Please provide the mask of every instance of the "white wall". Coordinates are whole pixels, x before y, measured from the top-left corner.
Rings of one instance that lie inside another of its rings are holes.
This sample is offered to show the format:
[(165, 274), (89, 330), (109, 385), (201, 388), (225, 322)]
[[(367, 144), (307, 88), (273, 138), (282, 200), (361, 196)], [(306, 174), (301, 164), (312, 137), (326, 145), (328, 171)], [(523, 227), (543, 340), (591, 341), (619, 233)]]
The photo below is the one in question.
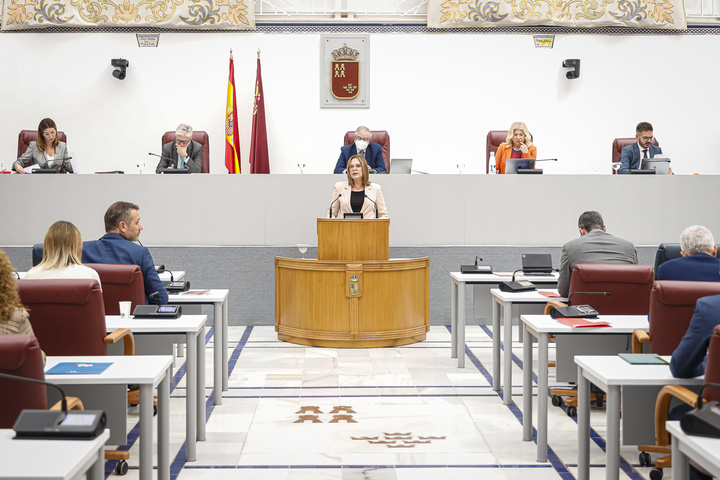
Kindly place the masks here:
[[(157, 160), (146, 153), (160, 151), (160, 135), (183, 121), (211, 134), (211, 172), (224, 173), (224, 112), (230, 47), (234, 50), (243, 168), (247, 173), (257, 48), (261, 48), (267, 112), (271, 172), (298, 173), (297, 162), (307, 163), (307, 173), (325, 173), (334, 167), (344, 132), (360, 124), (390, 131), (392, 158), (414, 158), (416, 168), (434, 173), (457, 173), (456, 164), (465, 163), (467, 172), (483, 172), (486, 131), (506, 128), (512, 121), (523, 120), (531, 127), (540, 158), (555, 157), (561, 161), (545, 167), (547, 173), (608, 173), (612, 138), (633, 135), (637, 121), (650, 120), (665, 152), (671, 155), (676, 173), (720, 173), (717, 157), (720, 137), (713, 134), (720, 101), (715, 93), (720, 66), (707, 58), (720, 47), (720, 36), (679, 35), (661, 36), (557, 35), (554, 50), (534, 49), (532, 35), (422, 34), (372, 34), (370, 42), (370, 110), (323, 110), (319, 109), (320, 34), (209, 33), (205, 34), (163, 33), (157, 49), (139, 49), (133, 33), (0, 34), (0, 84), (3, 88), (0, 157), (7, 167), (16, 156), (17, 131), (36, 127), (40, 119), (49, 115), (69, 137), (69, 149), (89, 164), (88, 171), (120, 169), (137, 174), (137, 160), (149, 162), (145, 173), (153, 172)], [(111, 74), (110, 58), (124, 57), (131, 61), (126, 80), (118, 81)], [(567, 58), (581, 58), (581, 79), (568, 81), (560, 62)]]

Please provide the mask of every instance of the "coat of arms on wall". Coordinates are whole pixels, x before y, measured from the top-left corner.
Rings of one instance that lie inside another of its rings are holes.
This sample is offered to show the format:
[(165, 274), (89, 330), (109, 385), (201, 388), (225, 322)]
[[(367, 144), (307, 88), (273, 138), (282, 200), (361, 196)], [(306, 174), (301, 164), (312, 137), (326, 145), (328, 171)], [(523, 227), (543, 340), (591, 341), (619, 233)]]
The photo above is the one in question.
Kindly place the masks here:
[(356, 98), (359, 92), (360, 76), (359, 74), (360, 62), (356, 60), (359, 54), (358, 50), (351, 48), (345, 43), (343, 47), (332, 51), (333, 60), (331, 62), (331, 90), (334, 97), (340, 99), (351, 99)]

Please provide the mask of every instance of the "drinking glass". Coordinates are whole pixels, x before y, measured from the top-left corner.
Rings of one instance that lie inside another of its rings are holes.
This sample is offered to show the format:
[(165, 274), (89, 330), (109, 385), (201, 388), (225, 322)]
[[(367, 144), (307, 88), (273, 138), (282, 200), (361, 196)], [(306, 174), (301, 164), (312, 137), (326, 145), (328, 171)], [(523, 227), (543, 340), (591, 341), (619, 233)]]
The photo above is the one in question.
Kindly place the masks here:
[(299, 250), (302, 255), (303, 260), (305, 258), (304, 256), (308, 249), (309, 245), (307, 244), (297, 244)]
[(621, 164), (621, 162), (613, 162), (612, 165), (613, 170), (617, 173), (619, 171)]
[(139, 170), (139, 173), (142, 174), (142, 172), (146, 165), (146, 163), (145, 161), (141, 161), (137, 163), (137, 166)]
[(459, 172), (459, 174), (462, 174), (465, 167), (465, 164), (463, 163), (459, 164), (457, 164), (457, 168)]
[(306, 164), (304, 163), (301, 163), (297, 164), (297, 165), (300, 170), (301, 175), (302, 174), (304, 173), (304, 169), (306, 166)]

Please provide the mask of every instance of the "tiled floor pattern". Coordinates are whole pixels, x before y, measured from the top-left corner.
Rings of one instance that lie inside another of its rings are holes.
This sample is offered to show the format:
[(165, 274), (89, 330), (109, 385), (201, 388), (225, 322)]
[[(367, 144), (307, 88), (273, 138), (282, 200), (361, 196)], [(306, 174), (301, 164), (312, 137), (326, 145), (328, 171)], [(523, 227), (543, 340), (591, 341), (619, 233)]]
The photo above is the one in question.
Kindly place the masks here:
[[(521, 409), (502, 405), (501, 397), (491, 389), (492, 349), (489, 328), (469, 325), (466, 336), (466, 369), (457, 369), (457, 359), (450, 359), (450, 333), (446, 327), (432, 327), (425, 342), (403, 347), (376, 349), (339, 349), (303, 347), (278, 341), (273, 327), (229, 327), (230, 387), (220, 407), (208, 402), (207, 441), (197, 443), (198, 461), (184, 462), (184, 358), (178, 357), (175, 377), (178, 382), (171, 394), (171, 474), (173, 479), (292, 480), (302, 479), (443, 480), (484, 479), (502, 480), (575, 478), (577, 425), (559, 408), (549, 407), (549, 463), (536, 463), (536, 443), (522, 441)], [(637, 467), (637, 451), (633, 446), (622, 447), (622, 455), (627, 461), (620, 480), (649, 478), (649, 468)], [(591, 480), (605, 478), (602, 437), (591, 448)], [(513, 375), (513, 398), (521, 405), (521, 344), (515, 343), (512, 349), (517, 357)], [(593, 409), (591, 425), (601, 437), (605, 431), (604, 410)], [(132, 446), (128, 480), (137, 479), (137, 443)], [(137, 412), (130, 411), (128, 430), (131, 438), (137, 436)], [(208, 333), (207, 378), (212, 379), (212, 339)]]

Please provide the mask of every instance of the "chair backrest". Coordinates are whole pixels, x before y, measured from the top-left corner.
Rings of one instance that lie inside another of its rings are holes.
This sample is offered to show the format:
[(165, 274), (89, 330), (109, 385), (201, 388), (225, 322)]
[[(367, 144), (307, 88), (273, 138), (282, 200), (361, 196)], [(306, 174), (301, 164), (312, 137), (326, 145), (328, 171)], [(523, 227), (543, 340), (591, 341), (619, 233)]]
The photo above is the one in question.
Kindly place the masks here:
[[(18, 152), (17, 157), (19, 157), (26, 152), (29, 145), (31, 141), (36, 141), (38, 133), (37, 130), (23, 130), (19, 133), (18, 144)], [(57, 134), (59, 141), (67, 143), (67, 139), (64, 132), (58, 131)]]
[[(620, 162), (621, 160), (621, 152), (623, 147), (630, 145), (637, 142), (637, 139), (634, 137), (629, 137), (627, 138), (618, 138), (614, 139), (612, 146), (612, 154), (611, 158), (613, 163)], [(656, 146), (660, 145), (655, 137), (650, 143)], [(618, 172), (614, 170), (611, 165), (612, 174), (617, 174)]]
[[(710, 340), (706, 362), (704, 382), (707, 383), (720, 383), (720, 325), (716, 325)], [(711, 400), (720, 401), (720, 387), (707, 387), (703, 392), (703, 398), (709, 401)]]
[[(201, 173), (209, 173), (209, 137), (206, 131), (193, 131), (192, 140), (200, 143), (203, 147), (203, 152), (201, 158)], [(175, 131), (168, 131), (163, 134), (161, 147), (167, 143), (175, 141), (176, 133)]]
[(697, 300), (703, 297), (720, 294), (720, 284), (716, 282), (662, 281), (655, 281), (650, 296), (649, 319), (649, 327), (650, 335), (649, 352), (661, 355), (671, 355), (677, 347), (687, 330), (695, 309)]
[(97, 280), (81, 279), (64, 279), (36, 280), (16, 280), (22, 304), (28, 308), (31, 325), (42, 349), (49, 356), (76, 355), (107, 355), (107, 348), (103, 340), (107, 334), (102, 293)]
[(655, 278), (657, 278), (658, 267), (665, 262), (672, 259), (681, 257), (681, 248), (680, 243), (661, 243), (657, 249), (655, 259), (654, 266)]
[[(375, 130), (371, 130), (371, 142), (379, 144), (382, 148), (382, 153), (387, 172), (390, 172), (390, 141), (388, 132), (384, 130), (377, 131)], [(355, 131), (349, 131), (345, 133), (344, 141), (344, 145), (349, 145), (355, 142)]]
[(508, 130), (498, 130), (494, 131), (489, 131), (487, 135), (486, 148), (486, 173), (490, 173), (489, 170), (489, 160), (491, 153), (496, 152), (500, 144), (504, 143), (506, 141)]
[(105, 312), (106, 315), (119, 315), (119, 301), (132, 301), (131, 311), (133, 311), (137, 305), (145, 305), (144, 281), (141, 269), (138, 265), (112, 264), (91, 264), (83, 264), (97, 271), (101, 281)]
[(649, 310), (649, 299), (654, 280), (652, 266), (642, 265), (608, 264), (579, 264), (574, 267), (571, 277), (569, 289), (570, 295), (574, 292), (610, 292), (611, 296), (575, 294), (572, 298), (572, 305), (586, 304), (590, 305), (601, 314), (612, 315), (616, 314), (633, 315), (647, 314)]
[(34, 244), (32, 248), (32, 263), (33, 267), (36, 266), (42, 261), (44, 244), (42, 243), (37, 243), (39, 244)]
[[(19, 334), (5, 334), (0, 336), (0, 372), (11, 375), (40, 380), (44, 380), (43, 359), (38, 341), (33, 335)], [(15, 380), (0, 378), (0, 407), (0, 428), (12, 428), (20, 412), (25, 409), (47, 409), (47, 394), (45, 385)]]

